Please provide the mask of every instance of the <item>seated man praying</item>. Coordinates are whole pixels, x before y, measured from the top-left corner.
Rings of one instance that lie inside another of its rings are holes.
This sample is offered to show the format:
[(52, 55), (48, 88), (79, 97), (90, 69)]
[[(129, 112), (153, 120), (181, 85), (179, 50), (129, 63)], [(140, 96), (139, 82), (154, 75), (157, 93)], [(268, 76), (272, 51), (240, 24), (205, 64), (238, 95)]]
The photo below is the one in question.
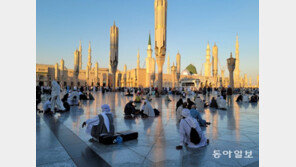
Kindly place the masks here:
[(90, 135), (92, 138), (88, 141), (92, 142), (97, 140), (100, 136), (105, 135), (114, 135), (114, 132), (113, 115), (110, 111), (111, 111), (109, 105), (105, 104), (101, 106), (102, 112), (102, 113), (95, 117), (87, 120), (82, 124), (82, 128), (86, 126), (87, 126), (86, 131), (86, 133)]

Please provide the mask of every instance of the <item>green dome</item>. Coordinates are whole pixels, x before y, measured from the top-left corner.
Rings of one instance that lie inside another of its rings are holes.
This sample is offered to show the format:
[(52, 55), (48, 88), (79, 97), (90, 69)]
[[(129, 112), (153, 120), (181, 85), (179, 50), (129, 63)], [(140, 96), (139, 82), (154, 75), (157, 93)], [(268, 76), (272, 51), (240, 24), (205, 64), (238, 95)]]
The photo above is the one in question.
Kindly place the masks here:
[(191, 64), (186, 67), (186, 69), (192, 74), (197, 74), (196, 67), (193, 65)]

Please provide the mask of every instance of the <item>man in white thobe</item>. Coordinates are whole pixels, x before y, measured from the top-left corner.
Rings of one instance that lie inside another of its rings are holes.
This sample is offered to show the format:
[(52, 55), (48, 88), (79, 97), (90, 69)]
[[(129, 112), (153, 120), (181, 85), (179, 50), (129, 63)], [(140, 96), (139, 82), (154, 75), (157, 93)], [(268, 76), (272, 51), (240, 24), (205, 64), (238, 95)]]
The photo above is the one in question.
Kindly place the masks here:
[(142, 109), (144, 110), (143, 113), (150, 117), (154, 117), (155, 115), (154, 110), (149, 101), (146, 99), (144, 105), (143, 103)]
[(217, 100), (217, 104), (219, 109), (227, 109), (226, 105), (226, 101), (223, 97), (223, 96), (218, 95)]
[(79, 103), (79, 101), (80, 97), (79, 99), (80, 95), (78, 91), (77, 93), (77, 88), (76, 85), (71, 93), (70, 92), (67, 102), (70, 103), (68, 104), (72, 106), (73, 105), (78, 105)]
[[(179, 126), (180, 140), (180, 145), (176, 147), (178, 148), (176, 149), (182, 149), (182, 147), (187, 145), (187, 147), (192, 148), (199, 148), (207, 145), (208, 141), (209, 142), (205, 135), (202, 131), (197, 120), (191, 117), (190, 110), (188, 109), (183, 109), (182, 114), (183, 118), (182, 118)], [(201, 138), (200, 143), (196, 144), (192, 143), (190, 140), (190, 134), (191, 128), (197, 129), (196, 130), (200, 137)]]
[(55, 113), (54, 112), (55, 106), (57, 106), (57, 109), (60, 110), (65, 110), (65, 109), (62, 102), (61, 103), (60, 94), (60, 87), (58, 83), (54, 80), (52, 82), (51, 98), (51, 112)]

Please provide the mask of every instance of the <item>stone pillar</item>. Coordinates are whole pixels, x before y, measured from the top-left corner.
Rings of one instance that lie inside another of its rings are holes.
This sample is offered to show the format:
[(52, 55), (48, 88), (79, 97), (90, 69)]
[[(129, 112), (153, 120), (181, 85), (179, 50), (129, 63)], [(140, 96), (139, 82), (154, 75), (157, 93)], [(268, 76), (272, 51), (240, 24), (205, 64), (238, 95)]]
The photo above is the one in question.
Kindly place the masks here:
[(79, 51), (76, 49), (74, 53), (74, 71), (73, 78), (74, 86), (77, 86), (79, 71)]
[(116, 74), (118, 63), (118, 38), (119, 34), (118, 27), (117, 28), (114, 21), (114, 25), (111, 27), (110, 32), (110, 64), (113, 80), (113, 82), (112, 87), (114, 91), (115, 89)]
[(94, 71), (95, 69), (95, 80), (96, 84), (94, 85), (97, 85), (98, 79), (98, 62), (96, 62), (95, 67)]
[(166, 29), (167, 17), (166, 19), (167, 13), (167, 0), (155, 0), (154, 6), (155, 14), (155, 50), (156, 60), (158, 68), (158, 88), (161, 92), (162, 88), (162, 83), (163, 65), (165, 60), (166, 50)]
[(176, 76), (177, 82), (179, 82), (181, 69), (180, 70), (181, 66), (180, 68), (181, 64), (181, 56), (179, 52), (179, 50), (176, 56)]
[(60, 62), (61, 63), (60, 66), (60, 81), (63, 82), (64, 80), (64, 61), (62, 58)]
[(173, 62), (173, 66), (171, 68), (172, 84), (172, 88), (175, 88), (176, 78), (176, 67)]
[(234, 88), (234, 83), (233, 72), (235, 68), (235, 61), (236, 59), (232, 57), (232, 53), (230, 53), (230, 58), (227, 59), (227, 63), (229, 72), (229, 79), (230, 87), (233, 88)]
[(56, 63), (55, 66), (55, 80), (58, 81), (59, 81), (59, 74), (58, 63)]

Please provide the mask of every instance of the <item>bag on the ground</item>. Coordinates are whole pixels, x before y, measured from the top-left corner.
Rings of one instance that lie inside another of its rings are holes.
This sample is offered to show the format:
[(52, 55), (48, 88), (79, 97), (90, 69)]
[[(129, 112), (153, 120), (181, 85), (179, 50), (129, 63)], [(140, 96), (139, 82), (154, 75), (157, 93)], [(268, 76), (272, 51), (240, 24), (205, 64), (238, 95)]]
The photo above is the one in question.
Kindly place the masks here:
[(114, 144), (118, 141), (116, 140), (119, 135), (122, 139), (122, 141), (126, 141), (133, 140), (138, 138), (138, 132), (136, 132), (128, 130), (128, 131), (117, 132), (115, 135), (103, 135), (99, 136), (99, 139), (98, 137), (100, 143), (107, 145)]
[(122, 137), (123, 141), (127, 141), (137, 139), (138, 137), (138, 132), (130, 131), (132, 130), (126, 130), (128, 131), (117, 132), (116, 134), (120, 135)]
[(114, 144), (117, 137), (121, 135), (115, 134), (117, 135), (105, 135), (99, 136), (99, 142), (106, 145)]
[(196, 129), (190, 126), (186, 120), (185, 120), (190, 127), (191, 127), (190, 134), (190, 142), (194, 143), (196, 145), (200, 143), (201, 139)]

